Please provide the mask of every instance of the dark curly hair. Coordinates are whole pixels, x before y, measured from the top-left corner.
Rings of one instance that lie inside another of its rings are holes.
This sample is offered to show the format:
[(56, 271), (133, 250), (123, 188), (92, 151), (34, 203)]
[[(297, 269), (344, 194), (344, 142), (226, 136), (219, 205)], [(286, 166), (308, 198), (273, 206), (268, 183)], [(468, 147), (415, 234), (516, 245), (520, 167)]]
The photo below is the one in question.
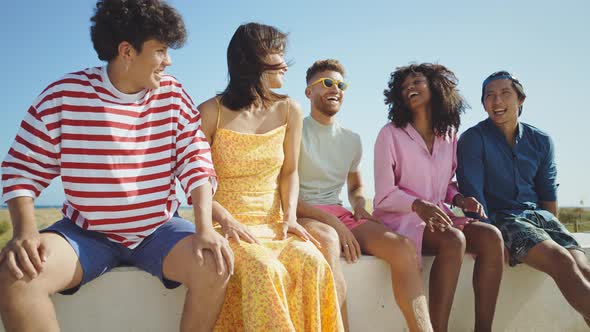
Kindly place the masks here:
[(443, 136), (453, 129), (458, 129), (460, 125), (460, 116), (469, 106), (456, 88), (458, 81), (454, 73), (442, 65), (427, 63), (420, 64), (411, 64), (407, 66), (396, 68), (395, 72), (391, 73), (388, 88), (384, 90), (385, 104), (388, 105), (388, 119), (397, 127), (404, 127), (412, 121), (412, 112), (405, 103), (402, 96), (402, 85), (405, 79), (409, 76), (413, 76), (421, 73), (427, 78), (432, 97), (431, 96), (433, 131), (436, 136)]
[(306, 74), (306, 83), (309, 84), (313, 76), (320, 72), (327, 71), (332, 71), (340, 73), (344, 78), (345, 74), (345, 70), (342, 64), (338, 60), (332, 59), (326, 59), (324, 60), (319, 60), (314, 62), (311, 67), (308, 68)]
[(224, 91), (220, 94), (222, 104), (232, 110), (238, 110), (253, 105), (266, 107), (278, 100), (288, 97), (271, 91), (263, 85), (262, 76), (265, 71), (282, 69), (283, 64), (267, 64), (264, 58), (269, 55), (285, 52), (288, 35), (271, 26), (257, 23), (248, 23), (239, 26), (231, 39), (227, 49), (227, 58), (229, 82)]
[(118, 45), (124, 41), (129, 42), (137, 51), (141, 53), (143, 43), (150, 39), (155, 39), (173, 49), (182, 47), (187, 37), (187, 32), (182, 18), (178, 12), (164, 1), (158, 0), (99, 0), (96, 4), (95, 14), (91, 19), (92, 24), (90, 29), (92, 42), (100, 60), (111, 62), (118, 54)]

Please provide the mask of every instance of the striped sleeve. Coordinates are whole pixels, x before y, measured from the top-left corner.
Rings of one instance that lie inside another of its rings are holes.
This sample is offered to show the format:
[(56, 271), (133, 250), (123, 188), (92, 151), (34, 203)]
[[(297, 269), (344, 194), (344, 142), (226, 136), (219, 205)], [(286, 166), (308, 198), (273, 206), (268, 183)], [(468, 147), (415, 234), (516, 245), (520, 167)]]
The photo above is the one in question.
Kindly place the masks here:
[(188, 200), (188, 204), (192, 205), (191, 194), (192, 191), (206, 182), (210, 181), (212, 185), (214, 194), (217, 187), (217, 180), (212, 161), (210, 146), (201, 128), (201, 116), (188, 95), (182, 90), (180, 105), (180, 112), (177, 129), (176, 152), (176, 175), (179, 180)]
[(57, 139), (51, 137), (36, 108), (31, 106), (25, 116), (16, 137), (1, 166), (2, 172), (3, 202), (5, 202), (11, 199), (24, 196), (29, 197), (36, 198), (40, 195), (41, 191), (49, 185), (52, 179), (56, 177), (60, 174), (59, 154), (59, 144)]

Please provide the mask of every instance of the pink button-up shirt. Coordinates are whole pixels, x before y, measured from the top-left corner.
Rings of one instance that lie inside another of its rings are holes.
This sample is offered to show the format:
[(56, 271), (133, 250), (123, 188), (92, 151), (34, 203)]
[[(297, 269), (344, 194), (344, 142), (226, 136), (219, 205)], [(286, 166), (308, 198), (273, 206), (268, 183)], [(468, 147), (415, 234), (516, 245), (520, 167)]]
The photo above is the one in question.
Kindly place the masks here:
[(391, 122), (382, 128), (376, 140), (374, 152), (374, 173), (375, 181), (374, 216), (395, 232), (411, 239), (416, 246), (418, 257), (421, 257), (422, 241), (425, 223), (412, 209), (412, 203), (419, 198), (437, 205), (451, 217), (457, 226), (463, 225), (470, 219), (456, 217), (445, 203), (451, 204), (454, 197), (459, 192), (453, 179), (457, 163), (456, 158), (456, 152), (457, 140), (455, 131), (443, 137), (436, 136), (431, 154), (419, 133), (409, 124), (404, 128), (396, 128)]

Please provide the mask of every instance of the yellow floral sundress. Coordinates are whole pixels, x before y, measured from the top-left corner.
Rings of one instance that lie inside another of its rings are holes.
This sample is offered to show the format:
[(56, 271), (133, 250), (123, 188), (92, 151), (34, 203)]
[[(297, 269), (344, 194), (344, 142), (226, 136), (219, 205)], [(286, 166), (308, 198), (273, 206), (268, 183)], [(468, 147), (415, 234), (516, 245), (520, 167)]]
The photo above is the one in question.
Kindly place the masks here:
[(263, 134), (246, 134), (218, 127), (222, 112), (220, 106), (218, 112), (217, 127), (212, 146), (212, 156), (218, 178), (218, 188), (214, 198), (232, 214), (235, 219), (249, 227), (263, 245), (229, 241), (235, 257), (235, 271), (229, 282), (223, 307), (214, 331), (343, 331), (332, 273), (321, 253), (311, 242), (305, 242), (292, 235), (285, 240), (275, 240), (281, 233), (283, 216), (280, 198), (278, 180), (284, 157), (283, 146), (287, 125), (281, 126)]

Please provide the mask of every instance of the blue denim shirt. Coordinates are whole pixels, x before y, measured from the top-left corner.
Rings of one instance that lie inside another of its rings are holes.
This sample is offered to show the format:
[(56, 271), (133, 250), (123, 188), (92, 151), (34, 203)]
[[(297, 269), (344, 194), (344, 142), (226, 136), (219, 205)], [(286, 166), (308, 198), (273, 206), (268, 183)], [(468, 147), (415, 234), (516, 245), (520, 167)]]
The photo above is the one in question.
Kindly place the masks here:
[(540, 201), (556, 201), (556, 165), (554, 159), (554, 149), (552, 140), (547, 134), (530, 125), (519, 122), (515, 146), (510, 146), (501, 132), (490, 119), (486, 119), (468, 130), (459, 138), (457, 154), (458, 160), (457, 177), (460, 192), (466, 197), (471, 196), (476, 198), (484, 207), (487, 215), (493, 220), (496, 212), (503, 211), (513, 213), (537, 209)]

